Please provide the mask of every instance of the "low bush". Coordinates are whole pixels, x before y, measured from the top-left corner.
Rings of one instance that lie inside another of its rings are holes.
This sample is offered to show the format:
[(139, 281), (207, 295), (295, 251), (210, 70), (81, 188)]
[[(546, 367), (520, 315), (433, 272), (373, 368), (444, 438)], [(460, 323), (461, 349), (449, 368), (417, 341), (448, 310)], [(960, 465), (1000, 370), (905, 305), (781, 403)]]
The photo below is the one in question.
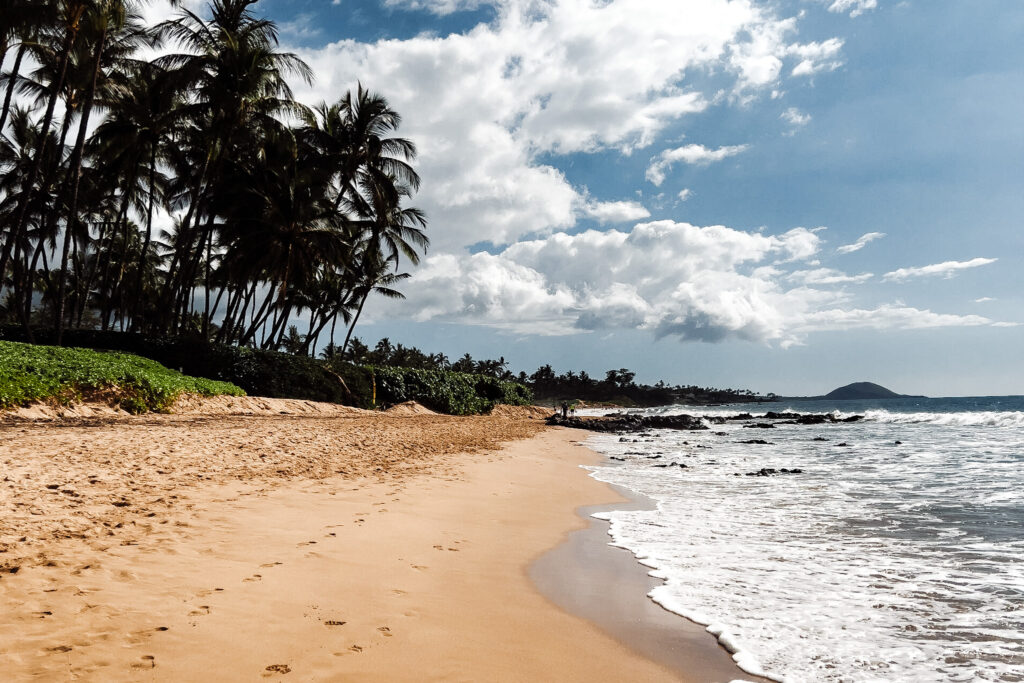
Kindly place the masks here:
[(384, 367), (372, 367), (376, 390), (377, 405), (391, 405), (408, 401), (416, 401), (435, 411), (455, 415), (479, 414), (489, 411), (495, 404), (528, 405), (532, 399), (532, 394), (525, 386), (512, 382), (504, 382), (488, 376), (447, 371)]
[[(320, 401), (374, 409), (414, 400), (437, 412), (456, 415), (480, 414), (489, 411), (495, 404), (528, 405), (533, 401), (532, 391), (521, 383), (502, 381), (490, 376), (449, 371), (356, 365), (338, 360), (322, 360), (284, 353), (210, 343), (201, 339), (179, 338), (157, 338), (111, 331), (69, 330), (64, 333), (64, 342), (78, 346), (137, 354), (189, 375), (230, 382), (250, 395)], [(22, 327), (8, 325), (0, 327), (0, 339), (24, 340)], [(34, 341), (45, 343), (55, 340), (52, 330), (34, 330)]]
[(191, 377), (167, 368), (153, 360), (125, 353), (96, 351), (88, 349), (42, 346), (0, 341), (0, 408), (8, 408), (42, 400), (55, 400), (64, 404), (80, 400), (91, 394), (101, 393), (111, 398), (124, 409), (134, 413), (166, 410), (182, 392), (187, 392), (208, 396), (225, 394), (244, 395), (244, 391), (231, 383)]

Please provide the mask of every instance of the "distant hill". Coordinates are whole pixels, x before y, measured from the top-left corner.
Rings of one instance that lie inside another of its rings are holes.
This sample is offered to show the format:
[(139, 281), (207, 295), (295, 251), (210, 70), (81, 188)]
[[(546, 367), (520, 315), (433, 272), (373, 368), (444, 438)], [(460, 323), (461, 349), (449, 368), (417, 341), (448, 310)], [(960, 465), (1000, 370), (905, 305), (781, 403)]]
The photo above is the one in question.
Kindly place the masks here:
[(778, 397), (780, 401), (786, 399), (793, 400), (872, 400), (902, 398), (926, 398), (922, 396), (898, 394), (877, 384), (869, 382), (857, 382), (836, 389), (824, 396), (784, 397)]
[(877, 384), (869, 382), (857, 382), (836, 389), (824, 396), (825, 399), (838, 400), (888, 399), (897, 398), (907, 398), (911, 396), (899, 394)]

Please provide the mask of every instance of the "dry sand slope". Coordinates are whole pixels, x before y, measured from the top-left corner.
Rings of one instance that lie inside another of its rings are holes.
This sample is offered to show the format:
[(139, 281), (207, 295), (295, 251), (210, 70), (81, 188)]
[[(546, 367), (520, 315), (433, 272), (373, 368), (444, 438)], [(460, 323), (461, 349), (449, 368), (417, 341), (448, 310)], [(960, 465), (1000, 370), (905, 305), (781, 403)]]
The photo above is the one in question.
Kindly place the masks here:
[(586, 456), (573, 451), (570, 431), (544, 429), (539, 413), (504, 409), (494, 416), (465, 418), (412, 414), (283, 415), (270, 403), (262, 415), (108, 417), (50, 422), (7, 420), (0, 424), (0, 564), (0, 679), (7, 680), (170, 681), (249, 680), (403, 681), (678, 680), (672, 673), (639, 657), (586, 622), (557, 610), (532, 588), (523, 568), (582, 521), (572, 513), (578, 505), (609, 499), (609, 490), (577, 469)]
[[(296, 478), (322, 479), (329, 476), (398, 478), (421, 471), (440, 472), (452, 466), (441, 456), (496, 448), (502, 442), (526, 438), (544, 428), (532, 410), (503, 408), (492, 416), (465, 418), (436, 415), (406, 408), (396, 416), (303, 401), (223, 397), (204, 401), (192, 400), (182, 407), (185, 414), (132, 416), (115, 414), (70, 420), (25, 420), (7, 415), (0, 422), (0, 571), (16, 571), (18, 566), (48, 563), (48, 550), (54, 539), (92, 539), (104, 544), (130, 542), (196, 505), (197, 485), (234, 483), (244, 490), (259, 491)], [(73, 409), (95, 415), (103, 409), (87, 406)], [(28, 409), (22, 413), (46, 413), (51, 409)]]

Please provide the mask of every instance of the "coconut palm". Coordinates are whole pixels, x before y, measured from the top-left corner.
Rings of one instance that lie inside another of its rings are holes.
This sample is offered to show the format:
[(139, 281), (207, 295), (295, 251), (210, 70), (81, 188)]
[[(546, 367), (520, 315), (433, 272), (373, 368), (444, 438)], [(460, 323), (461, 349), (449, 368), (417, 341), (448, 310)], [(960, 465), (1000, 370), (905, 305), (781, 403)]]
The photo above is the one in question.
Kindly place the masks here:
[(285, 77), (293, 74), (311, 83), (312, 74), (308, 66), (293, 54), (279, 51), (277, 31), (273, 22), (255, 16), (249, 8), (256, 0), (214, 0), (210, 7), (212, 16), (209, 23), (187, 9), (176, 19), (166, 22), (158, 27), (161, 36), (183, 46), (186, 52), (163, 56), (155, 61), (161, 67), (182, 72), (191, 91), (191, 100), (184, 108), (201, 133), (203, 158), (196, 158), (185, 195), (188, 206), (182, 225), (183, 251), (172, 256), (171, 272), (178, 275), (168, 279), (167, 293), (175, 298), (179, 309), (186, 298), (188, 282), (194, 279), (207, 243), (211, 240), (215, 218), (209, 202), (221, 184), (225, 163), (235, 150), (252, 147), (254, 134), (258, 139), (261, 130), (282, 128), (277, 116), (302, 113), (303, 108), (294, 101)]

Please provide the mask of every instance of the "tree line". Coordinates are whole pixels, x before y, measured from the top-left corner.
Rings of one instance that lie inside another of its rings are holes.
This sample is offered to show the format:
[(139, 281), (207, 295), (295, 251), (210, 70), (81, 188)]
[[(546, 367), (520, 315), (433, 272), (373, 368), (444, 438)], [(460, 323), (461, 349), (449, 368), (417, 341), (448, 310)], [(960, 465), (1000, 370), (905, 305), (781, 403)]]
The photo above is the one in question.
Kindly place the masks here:
[[(179, 8), (176, 17), (155, 26), (143, 26), (140, 11), (145, 3), (131, 0), (0, 0), (0, 64), (10, 64), (0, 79), (0, 320), (22, 324), (30, 338), (33, 326), (55, 328), (58, 345), (67, 328), (117, 330), (155, 335), (192, 335), (218, 342), (312, 354), (324, 333), (334, 339), (340, 321), (347, 345), (369, 296), (399, 297), (405, 263), (416, 264), (428, 245), (425, 214), (407, 204), (419, 186), (414, 143), (397, 135), (402, 119), (384, 97), (360, 86), (335, 101), (308, 108), (295, 100), (289, 81), (313, 82), (311, 69), (295, 55), (280, 50), (276, 24), (252, 12), (256, 0), (212, 0), (203, 15)], [(302, 332), (290, 324), (299, 314), (310, 319)]]
[(345, 349), (331, 344), (322, 351), (322, 357), (328, 360), (339, 360), (362, 365), (409, 368), (427, 370), (445, 370), (486, 375), (502, 381), (517, 381), (529, 387), (537, 400), (582, 400), (600, 402), (633, 403), (644, 406), (667, 405), (675, 403), (708, 404), (751, 402), (775, 399), (774, 395), (762, 396), (749, 390), (723, 389), (693, 385), (669, 385), (661, 380), (654, 385), (638, 384), (635, 380), (636, 373), (626, 368), (607, 370), (603, 378), (592, 377), (585, 371), (569, 371), (559, 374), (547, 363), (531, 374), (521, 371), (517, 374), (512, 372), (506, 359), (475, 359), (468, 353), (452, 361), (444, 353), (426, 353), (415, 347), (407, 347), (400, 343), (393, 344), (389, 338), (380, 339), (372, 348), (355, 336)]

